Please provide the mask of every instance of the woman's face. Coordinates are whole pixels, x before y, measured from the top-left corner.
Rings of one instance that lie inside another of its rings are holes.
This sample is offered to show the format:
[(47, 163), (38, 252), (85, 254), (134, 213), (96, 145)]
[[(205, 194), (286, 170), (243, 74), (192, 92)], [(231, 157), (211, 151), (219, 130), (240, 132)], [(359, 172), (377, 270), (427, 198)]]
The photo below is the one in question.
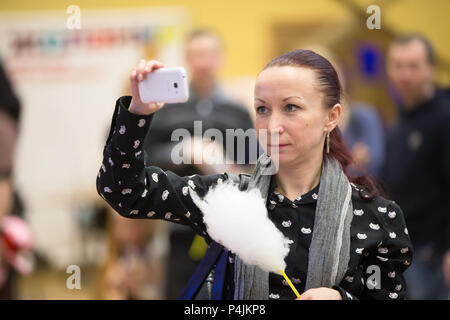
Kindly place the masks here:
[[(337, 104), (331, 110), (323, 106), (323, 96), (317, 86), (316, 75), (311, 69), (289, 66), (271, 67), (261, 72), (256, 79), (254, 108), (256, 113), (255, 124), (258, 136), (263, 147), (265, 147), (264, 137), (261, 137), (261, 129), (267, 129), (267, 144), (266, 153), (271, 157), (271, 149), (278, 152), (279, 165), (294, 165), (322, 153), (326, 132), (334, 128), (340, 115), (341, 107)], [(273, 132), (278, 132), (279, 140), (278, 145), (269, 138)]]

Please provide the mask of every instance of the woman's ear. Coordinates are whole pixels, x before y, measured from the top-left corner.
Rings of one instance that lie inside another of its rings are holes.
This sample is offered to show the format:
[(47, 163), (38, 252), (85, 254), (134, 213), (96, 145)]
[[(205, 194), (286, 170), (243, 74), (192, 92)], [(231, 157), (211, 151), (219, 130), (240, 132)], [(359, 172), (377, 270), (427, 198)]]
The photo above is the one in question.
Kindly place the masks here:
[(342, 114), (342, 106), (339, 104), (335, 104), (328, 112), (326, 125), (327, 131), (332, 131), (338, 124)]

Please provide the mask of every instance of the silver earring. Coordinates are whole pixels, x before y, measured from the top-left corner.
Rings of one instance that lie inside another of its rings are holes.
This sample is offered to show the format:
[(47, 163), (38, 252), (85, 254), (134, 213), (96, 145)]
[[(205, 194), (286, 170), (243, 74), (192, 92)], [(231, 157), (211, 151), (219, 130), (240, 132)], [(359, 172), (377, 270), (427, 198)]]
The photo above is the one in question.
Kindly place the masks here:
[(327, 134), (326, 143), (327, 154), (329, 153), (329, 149), (330, 135), (329, 137), (330, 133), (328, 130)]

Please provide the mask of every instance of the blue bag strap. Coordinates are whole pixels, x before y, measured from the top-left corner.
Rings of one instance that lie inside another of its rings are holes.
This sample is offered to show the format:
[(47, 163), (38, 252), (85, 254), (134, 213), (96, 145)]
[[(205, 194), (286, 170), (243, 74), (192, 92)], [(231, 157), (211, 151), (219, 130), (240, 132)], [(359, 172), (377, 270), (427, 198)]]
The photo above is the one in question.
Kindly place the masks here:
[(223, 251), (216, 265), (213, 283), (211, 293), (211, 300), (220, 300), (222, 299), (223, 287), (225, 280), (226, 270), (227, 266), (228, 250), (223, 250)]
[(196, 293), (199, 289), (203, 283), (219, 257), (223, 250), (223, 246), (216, 242), (212, 241), (202, 260), (180, 295), (179, 294), (178, 300), (189, 300), (193, 299)]

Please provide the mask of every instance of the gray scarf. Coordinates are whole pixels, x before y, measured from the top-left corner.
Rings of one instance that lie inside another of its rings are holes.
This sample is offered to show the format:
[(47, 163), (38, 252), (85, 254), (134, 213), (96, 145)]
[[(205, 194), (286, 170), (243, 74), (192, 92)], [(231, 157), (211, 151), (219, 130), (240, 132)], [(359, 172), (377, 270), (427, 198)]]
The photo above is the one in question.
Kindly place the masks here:
[[(308, 269), (305, 290), (312, 288), (337, 286), (343, 278), (346, 271), (350, 257), (350, 226), (353, 214), (353, 210), (351, 198), (352, 190), (349, 182), (337, 160), (324, 157), (317, 204), (315, 214), (315, 219), (308, 260)], [(240, 258), (236, 255), (234, 278), (235, 287), (234, 300), (264, 300), (269, 298), (269, 274), (256, 266), (244, 264)], [(259, 159), (249, 181), (248, 188), (258, 188), (266, 202), (267, 200), (271, 175), (264, 174), (269, 166), (273, 166), (271, 158), (264, 153)]]

